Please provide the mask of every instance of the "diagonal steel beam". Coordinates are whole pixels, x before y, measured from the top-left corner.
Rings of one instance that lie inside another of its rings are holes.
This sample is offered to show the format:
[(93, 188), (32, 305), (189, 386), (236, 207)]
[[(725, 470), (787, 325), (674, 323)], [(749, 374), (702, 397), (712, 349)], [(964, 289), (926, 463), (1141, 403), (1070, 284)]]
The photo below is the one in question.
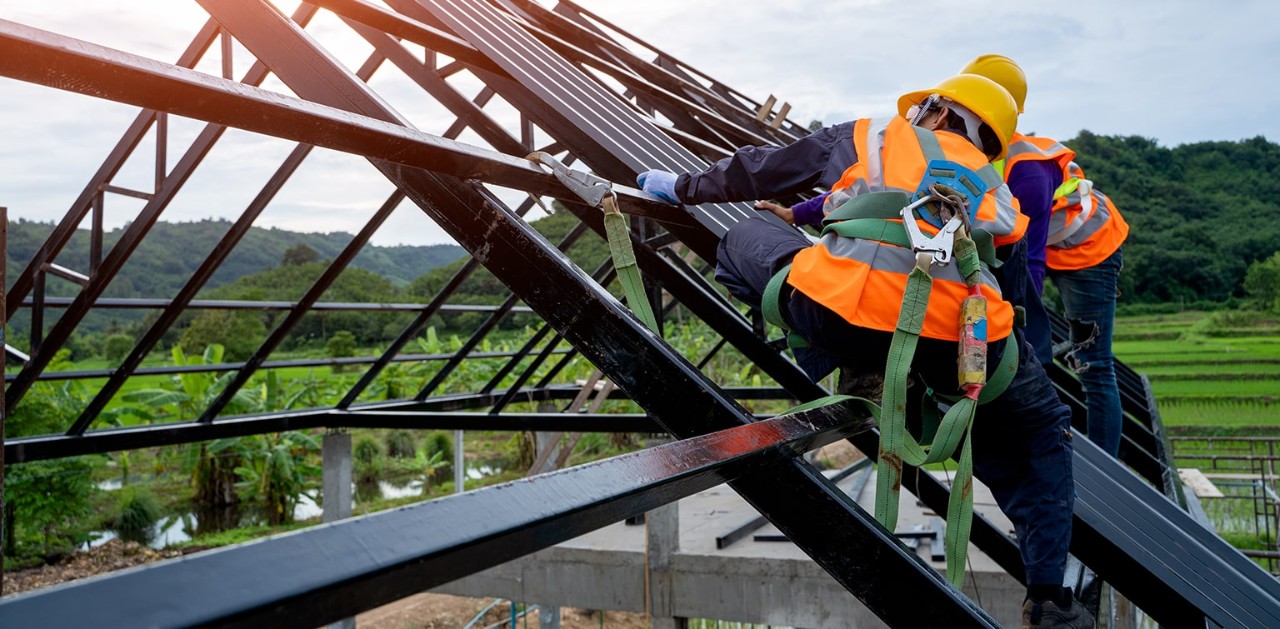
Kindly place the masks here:
[[(646, 329), (635, 317), (481, 186), (452, 178), (373, 159), (374, 165), (546, 320), (651, 413), (671, 434), (690, 437), (752, 422), (750, 415), (677, 353)], [(762, 465), (733, 487), (871, 609), (891, 624), (924, 623), (993, 627), (995, 621), (901, 544), (808, 464), (786, 456), (762, 457)], [(301, 97), (351, 109), (394, 124), (404, 121), (335, 62), (319, 51), (307, 35), (265, 3), (236, 0), (200, 0), (204, 7)], [(904, 589), (922, 603), (906, 610), (897, 599)], [(578, 307), (565, 309), (566, 301)]]
[[(417, 167), (567, 201), (578, 201), (578, 196), (545, 171), (520, 158), (448, 140), (399, 125), (261, 89), (0, 19), (0, 75), (15, 79), (161, 111), (400, 164)], [(616, 187), (621, 212), (653, 218), (666, 225), (694, 225), (698, 223), (684, 210), (654, 200), (633, 188)], [(21, 62), (39, 58), (39, 64)]]

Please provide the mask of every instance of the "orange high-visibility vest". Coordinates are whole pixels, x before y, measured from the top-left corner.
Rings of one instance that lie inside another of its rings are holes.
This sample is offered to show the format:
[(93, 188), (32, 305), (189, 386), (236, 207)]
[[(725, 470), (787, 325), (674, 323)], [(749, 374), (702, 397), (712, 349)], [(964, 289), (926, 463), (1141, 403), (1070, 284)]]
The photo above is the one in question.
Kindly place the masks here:
[(1110, 198), (1095, 188), (1075, 161), (1067, 166), (1067, 177), (1056, 193), (1050, 221), (1046, 262), (1049, 269), (1063, 271), (1077, 270), (1095, 266), (1109, 257), (1123, 244), (1129, 232), (1129, 227)]
[(1075, 152), (1057, 141), (1043, 137), (1025, 135), (1016, 131), (1010, 142), (1008, 153), (1003, 166), (1003, 173), (1006, 181), (1015, 164), (1024, 161), (1053, 161), (1062, 170), (1064, 183), (1070, 179), (1070, 174), (1068, 168), (1075, 158)]
[[(921, 133), (901, 117), (856, 120), (853, 135), (859, 161), (847, 169), (827, 200), (826, 213), (852, 198), (869, 192), (902, 191), (912, 196), (924, 177), (928, 161), (939, 158), (954, 161), (978, 172), (989, 186), (973, 220), (973, 227), (989, 231), (997, 244), (1011, 243), (1022, 237), (1029, 220), (1017, 210), (1016, 202), (984, 154), (963, 137), (952, 133)], [(787, 283), (855, 326), (890, 332), (895, 329), (905, 292), (907, 277), (917, 262), (911, 250), (875, 240), (846, 238), (830, 231), (816, 244), (799, 252), (793, 260)], [(960, 304), (969, 291), (954, 262), (946, 266), (932, 266), (930, 273), (934, 280), (921, 337), (958, 341)], [(1000, 296), (999, 285), (985, 268), (981, 275), (982, 290), (988, 301), (988, 340), (999, 340), (1010, 335), (1013, 323), (1013, 306)], [(932, 236), (940, 230), (924, 220), (916, 220), (922, 231)], [(931, 146), (922, 146), (922, 139), (937, 139)]]

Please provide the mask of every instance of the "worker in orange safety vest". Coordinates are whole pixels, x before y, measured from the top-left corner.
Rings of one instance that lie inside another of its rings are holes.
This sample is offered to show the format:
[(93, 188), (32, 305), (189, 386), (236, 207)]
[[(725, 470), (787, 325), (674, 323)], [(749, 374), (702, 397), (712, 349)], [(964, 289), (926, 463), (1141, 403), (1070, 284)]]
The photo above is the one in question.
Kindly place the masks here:
[[(1080, 378), (1087, 408), (1087, 434), (1094, 443), (1113, 456), (1118, 456), (1124, 424), (1112, 350), (1112, 337), (1119, 273), (1122, 267), (1121, 247), (1130, 229), (1112, 201), (1093, 186), (1075, 160), (1074, 151), (1051, 139), (1014, 133), (1004, 168), (1005, 179), (1031, 221), (1027, 236), (1030, 275), (1035, 293), (1039, 295), (1046, 275), (1056, 284), (1068, 322), (1071, 345), (1064, 358), (1067, 365)], [(1015, 62), (1002, 55), (981, 55), (965, 66), (961, 71), (983, 75), (1002, 85), (1014, 96), (1021, 113), (1027, 93), (1025, 74)], [(1035, 316), (1034, 308), (1029, 307), (1027, 333), (1043, 365), (1053, 359), (1048, 321)]]
[[(845, 171), (824, 202), (823, 234), (816, 243), (795, 229), (754, 217), (731, 227), (719, 244), (715, 276), (734, 296), (761, 310), (814, 352), (831, 360), (799, 360), (811, 377), (819, 380), (838, 365), (860, 373), (901, 371), (891, 367), (895, 360), (930, 390), (980, 403), (980, 420), (972, 422), (970, 444), (975, 475), (988, 486), (1017, 531), (1028, 583), (1026, 604), (1047, 627), (1093, 627), (1092, 617), (1062, 588), (1074, 500), (1068, 408), (1059, 401), (1049, 380), (1014, 323), (1014, 312), (990, 271), (995, 246), (1018, 242), (1029, 223), (991, 163), (1005, 156), (1016, 124), (1016, 104), (1004, 88), (984, 77), (963, 73), (899, 99), (899, 116), (854, 121), (852, 135), (857, 161)], [(957, 352), (978, 335), (986, 343), (990, 392), (957, 378)], [(962, 327), (967, 301), (976, 294), (987, 301), (987, 316), (980, 326)], [(961, 264), (960, 244), (970, 236), (973, 244)], [(891, 378), (886, 374), (884, 407), (888, 413)], [(1000, 387), (994, 385), (1000, 373), (1007, 377)], [(921, 294), (921, 276), (931, 287)], [(902, 352), (904, 342), (912, 345), (915, 352)]]

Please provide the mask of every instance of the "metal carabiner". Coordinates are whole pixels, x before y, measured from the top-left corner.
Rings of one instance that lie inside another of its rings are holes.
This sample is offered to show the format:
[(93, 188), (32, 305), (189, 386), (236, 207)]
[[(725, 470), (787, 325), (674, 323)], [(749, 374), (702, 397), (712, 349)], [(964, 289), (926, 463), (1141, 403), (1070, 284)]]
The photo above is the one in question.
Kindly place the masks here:
[(953, 216), (942, 228), (937, 234), (931, 237), (925, 235), (917, 224), (914, 210), (931, 199), (931, 197), (924, 197), (904, 207), (900, 213), (914, 253), (919, 261), (922, 254), (928, 254), (931, 259), (931, 264), (945, 265), (949, 264), (952, 258), (954, 238), (954, 234), (963, 227), (962, 219), (958, 216)]
[[(588, 206), (608, 210), (605, 206), (606, 199), (616, 199), (611, 182), (588, 172), (569, 168), (553, 156), (545, 152), (540, 151), (528, 154), (527, 159), (536, 164), (544, 165), (550, 168), (554, 176), (571, 191), (578, 195)], [(616, 202), (611, 204), (616, 208)]]

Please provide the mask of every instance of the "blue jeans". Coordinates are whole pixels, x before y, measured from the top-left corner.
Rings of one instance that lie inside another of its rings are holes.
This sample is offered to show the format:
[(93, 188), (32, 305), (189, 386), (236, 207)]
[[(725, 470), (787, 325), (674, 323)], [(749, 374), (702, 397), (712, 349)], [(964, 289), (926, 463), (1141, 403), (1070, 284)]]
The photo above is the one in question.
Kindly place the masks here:
[[(1061, 585), (1071, 536), (1074, 495), (1069, 407), (1059, 401), (1053, 385), (1018, 329), (1012, 337), (990, 344), (989, 367), (995, 368), (1008, 342), (1020, 343), (1019, 370), (1003, 395), (979, 408), (973, 430), (975, 475), (991, 489), (998, 504), (1014, 525), (1029, 585)], [(790, 263), (796, 253), (812, 244), (794, 231), (754, 217), (733, 227), (720, 242), (715, 276), (734, 296), (759, 309), (766, 284), (773, 274)], [(790, 326), (811, 344), (818, 357), (856, 373), (883, 372), (892, 334), (853, 326), (836, 314), (799, 293), (784, 289), (782, 313)], [(938, 390), (956, 389), (956, 342), (921, 338), (912, 365), (913, 372)], [(802, 367), (813, 358), (796, 356)]]
[(1088, 413), (1087, 436), (1102, 449), (1115, 457), (1119, 451), (1123, 422), (1122, 407), (1115, 374), (1112, 341), (1119, 273), (1123, 265), (1120, 249), (1096, 266), (1073, 271), (1048, 270), (1048, 275), (1058, 288), (1070, 328), (1071, 351), (1066, 355), (1067, 364), (1078, 376), (1082, 384)]

